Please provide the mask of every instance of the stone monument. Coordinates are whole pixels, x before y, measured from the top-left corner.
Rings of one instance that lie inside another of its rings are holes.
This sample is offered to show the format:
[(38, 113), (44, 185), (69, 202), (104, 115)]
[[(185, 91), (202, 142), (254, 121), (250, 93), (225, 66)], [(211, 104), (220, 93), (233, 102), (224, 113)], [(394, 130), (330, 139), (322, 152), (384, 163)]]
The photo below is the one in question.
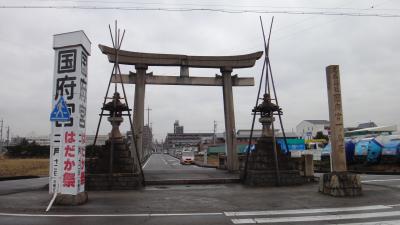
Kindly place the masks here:
[(262, 125), (262, 137), (257, 140), (254, 151), (250, 153), (248, 163), (247, 173), (245, 176), (244, 171), (241, 171), (241, 178), (244, 184), (252, 186), (281, 186), (302, 184), (306, 181), (304, 177), (300, 176), (299, 170), (294, 169), (295, 165), (290, 162), (290, 156), (283, 153), (276, 144), (276, 143), (273, 125), (274, 119), (273, 113), (282, 111), (278, 106), (271, 102), (270, 94), (264, 94), (262, 103), (253, 109), (254, 113), (260, 113), (262, 117), (258, 120)]
[(332, 147), (331, 157), (332, 165), (332, 169), (331, 173), (325, 173), (320, 179), (319, 191), (325, 194), (335, 196), (358, 196), (362, 194), (362, 190), (360, 176), (356, 174), (352, 174), (347, 172), (346, 160), (344, 144), (344, 137), (343, 118), (341, 92), (339, 66), (337, 65), (331, 65), (326, 68), (326, 73), (328, 96), (329, 112), (331, 135), (330, 139)]
[(76, 205), (83, 204), (88, 200), (88, 196), (85, 190), (85, 157), (86, 135), (86, 120), (88, 73), (88, 62), (91, 51), (91, 43), (83, 30), (54, 35), (53, 48), (55, 52), (53, 84), (52, 102), (53, 110), (50, 116), (51, 123), (50, 146), (49, 190), (53, 197), (47, 210), (49, 210), (53, 202), (60, 205)]
[(122, 135), (119, 129), (119, 127), (123, 121), (123, 112), (130, 110), (125, 104), (120, 102), (120, 94), (115, 92), (111, 101), (105, 104), (102, 109), (109, 112), (108, 121), (112, 124), (112, 129), (109, 135), (109, 138), (101, 149), (94, 151), (97, 153), (93, 156), (87, 157), (87, 178), (86, 185), (88, 190), (112, 190), (137, 189), (141, 187), (141, 177), (135, 166), (135, 160), (131, 155), (127, 141)]

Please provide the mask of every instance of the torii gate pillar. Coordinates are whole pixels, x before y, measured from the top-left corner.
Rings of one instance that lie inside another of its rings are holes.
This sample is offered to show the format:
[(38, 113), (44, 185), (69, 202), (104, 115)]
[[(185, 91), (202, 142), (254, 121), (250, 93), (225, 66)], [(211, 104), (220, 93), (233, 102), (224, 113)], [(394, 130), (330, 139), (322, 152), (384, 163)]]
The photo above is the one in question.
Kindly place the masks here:
[(236, 131), (235, 127), (234, 106), (233, 100), (232, 83), (232, 79), (231, 75), (232, 71), (232, 68), (222, 68), (220, 69), (223, 79), (223, 95), (224, 107), (225, 127), (226, 143), (227, 165), (227, 169), (232, 172), (233, 171), (239, 171), (239, 166), (238, 157), (236, 147)]
[(142, 160), (145, 154), (143, 147), (143, 140), (144, 118), (144, 113), (145, 107), (144, 109), (145, 93), (145, 87), (146, 71), (148, 67), (147, 65), (141, 65), (137, 64), (139, 65), (135, 65), (136, 73), (137, 74), (136, 79), (135, 87), (134, 106), (134, 122), (135, 132), (137, 143), (137, 149), (134, 151), (138, 151), (140, 159), (137, 160)]

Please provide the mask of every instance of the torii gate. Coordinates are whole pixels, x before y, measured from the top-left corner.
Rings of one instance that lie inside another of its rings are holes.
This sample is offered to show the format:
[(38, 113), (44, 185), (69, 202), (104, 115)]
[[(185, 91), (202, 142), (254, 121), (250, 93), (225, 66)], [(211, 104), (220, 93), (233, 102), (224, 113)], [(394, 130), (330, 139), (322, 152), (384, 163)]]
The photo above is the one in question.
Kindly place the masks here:
[[(236, 150), (236, 134), (232, 86), (254, 86), (254, 78), (239, 78), (237, 75), (231, 76), (233, 68), (246, 68), (253, 67), (255, 63), (262, 55), (262, 51), (244, 55), (228, 56), (193, 56), (169, 54), (142, 53), (118, 50), (118, 64), (134, 65), (137, 73), (122, 74), (122, 83), (135, 84), (134, 113), (135, 134), (137, 135), (137, 147), (139, 152), (143, 155), (143, 139), (142, 139), (144, 123), (144, 112), (145, 88), (146, 84), (161, 85), (186, 85), (209, 86), (223, 86), (223, 94), (227, 156), (227, 170), (236, 172), (239, 168), (238, 158)], [(148, 66), (175, 66), (180, 67), (180, 76), (160, 76), (150, 73), (146, 73)], [(221, 76), (209, 77), (189, 77), (189, 67), (200, 68), (219, 68), (221, 72)], [(109, 62), (115, 63), (116, 55), (115, 57), (116, 49), (102, 45), (98, 45), (103, 54), (107, 55)], [(120, 83), (121, 78), (115, 74), (112, 77), (112, 83)]]

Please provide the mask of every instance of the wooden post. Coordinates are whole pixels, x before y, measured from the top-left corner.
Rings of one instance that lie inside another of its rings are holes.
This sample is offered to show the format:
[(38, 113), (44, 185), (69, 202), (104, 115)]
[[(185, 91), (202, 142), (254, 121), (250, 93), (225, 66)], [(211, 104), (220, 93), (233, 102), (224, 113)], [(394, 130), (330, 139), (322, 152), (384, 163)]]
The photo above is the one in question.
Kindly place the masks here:
[(344, 141), (343, 115), (342, 108), (341, 91), (340, 80), (339, 65), (331, 65), (326, 68), (326, 74), (328, 95), (329, 113), (331, 135), (331, 139), (332, 151), (331, 155), (332, 159), (332, 172), (343, 172), (347, 171)]
[(145, 108), (144, 106), (145, 96), (145, 87), (146, 71), (148, 67), (145, 65), (137, 65), (135, 66), (136, 72), (136, 78), (137, 78), (135, 86), (134, 109), (134, 117), (135, 133), (137, 140), (137, 149), (140, 158), (137, 160), (141, 160), (144, 158), (143, 139), (144, 116), (144, 112)]
[(233, 171), (238, 171), (239, 167), (237, 152), (236, 147), (236, 132), (235, 128), (234, 105), (233, 101), (232, 82), (232, 77), (231, 79), (232, 68), (221, 68), (221, 71), (223, 79), (223, 93), (224, 105), (225, 127), (227, 155), (227, 169), (232, 172)]

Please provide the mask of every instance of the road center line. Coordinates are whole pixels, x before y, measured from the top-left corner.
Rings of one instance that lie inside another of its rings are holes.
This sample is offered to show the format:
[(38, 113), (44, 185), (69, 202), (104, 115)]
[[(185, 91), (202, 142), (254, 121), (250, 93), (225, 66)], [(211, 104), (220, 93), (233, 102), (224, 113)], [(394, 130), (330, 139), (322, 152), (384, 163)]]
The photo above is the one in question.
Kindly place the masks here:
[(147, 165), (150, 160), (151, 157), (151, 155), (142, 167), (143, 170)]
[(385, 209), (389, 209), (393, 207), (382, 205), (373, 205), (371, 206), (347, 207), (337, 208), (330, 208), (308, 209), (303, 209), (285, 210), (281, 210), (259, 211), (237, 212), (225, 212), (226, 217), (227, 216), (252, 216), (269, 215), (273, 215), (294, 214), (298, 214), (315, 213), (319, 213), (338, 212), (355, 211), (370, 210)]
[(169, 213), (164, 214), (160, 213), (160, 214), (153, 213), (135, 214), (64, 214), (28, 214), (20, 213), (22, 214), (16, 213), (0, 213), (0, 216), (4, 216), (23, 217), (157, 217), (178, 216), (210, 216), (223, 215), (223, 213), (175, 213), (167, 214)]
[(234, 224), (238, 224), (261, 223), (272, 223), (295, 222), (308, 222), (317, 221), (338, 220), (355, 219), (378, 218), (387, 217), (400, 216), (400, 211), (392, 211), (388, 212), (363, 213), (355, 214), (333, 215), (308, 216), (294, 217), (267, 218), (263, 218), (241, 219), (233, 219), (231, 220)]

